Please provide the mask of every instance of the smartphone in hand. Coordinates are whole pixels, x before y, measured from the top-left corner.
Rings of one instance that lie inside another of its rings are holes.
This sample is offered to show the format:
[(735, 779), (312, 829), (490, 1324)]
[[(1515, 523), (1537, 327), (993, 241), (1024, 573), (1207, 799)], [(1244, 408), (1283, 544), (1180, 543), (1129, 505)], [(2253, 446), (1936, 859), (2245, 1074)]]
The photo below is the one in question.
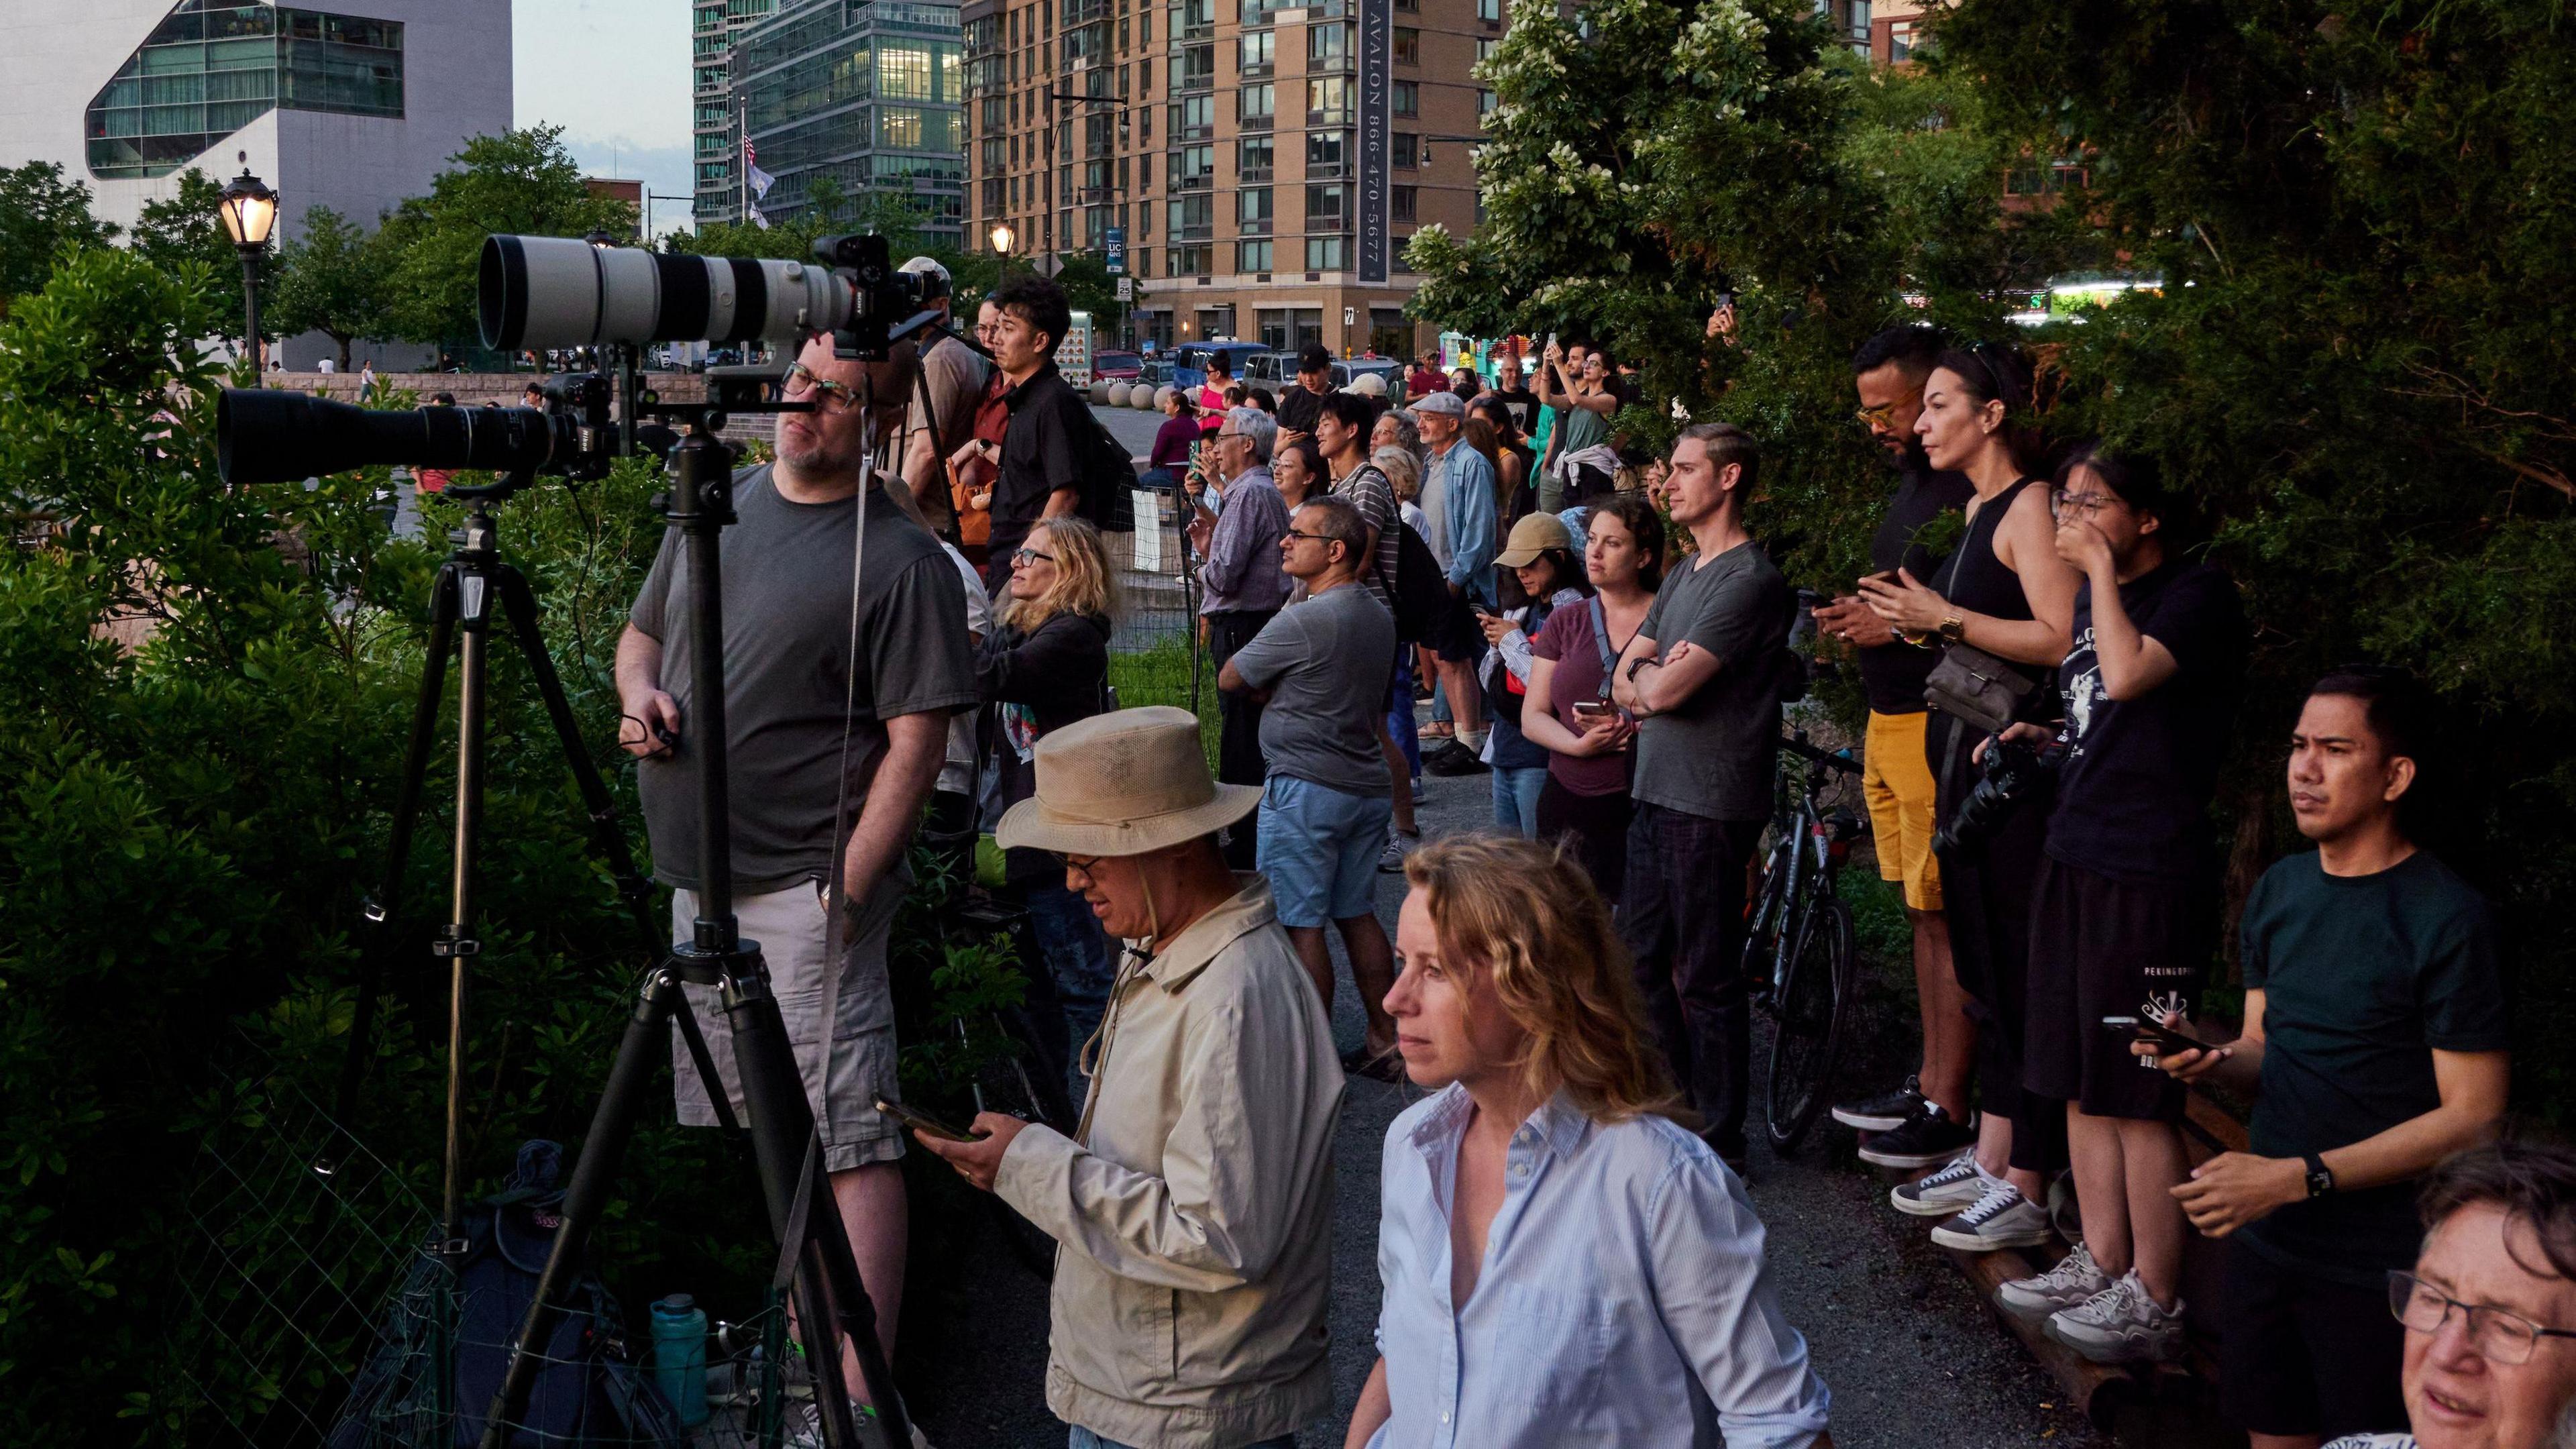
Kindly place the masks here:
[(2132, 1016), (2105, 1016), (2101, 1023), (2106, 1028), (2127, 1033), (2136, 1040), (2153, 1043), (2161, 1056), (2174, 1055), (2184, 1051), (2215, 1051), (2222, 1044), (2204, 1041), (2147, 1018)]
[(1582, 700), (1570, 705), (1569, 712), (1576, 724), (1588, 731), (1616, 717), (1618, 713), (1616, 706), (1606, 701)]
[(978, 1141), (987, 1134), (973, 1133), (960, 1129), (899, 1103), (879, 1098), (874, 1101), (875, 1109), (917, 1132), (956, 1142)]

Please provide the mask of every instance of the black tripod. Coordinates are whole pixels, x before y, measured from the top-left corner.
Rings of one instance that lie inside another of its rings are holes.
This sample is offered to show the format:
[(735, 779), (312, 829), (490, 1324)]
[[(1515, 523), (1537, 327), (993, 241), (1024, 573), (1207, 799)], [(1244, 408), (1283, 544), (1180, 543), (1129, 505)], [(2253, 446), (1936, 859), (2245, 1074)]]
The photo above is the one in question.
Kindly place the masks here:
[[(821, 1142), (758, 942), (741, 939), (733, 906), (727, 777), (720, 534), (733, 519), (730, 453), (713, 437), (725, 420), (722, 402), (699, 407), (656, 407), (696, 425), (671, 454), (674, 480), (665, 515), (685, 536), (693, 659), (690, 735), (697, 758), (699, 883), (693, 935), (650, 973), (640, 993), (561, 1205), (561, 1221), (484, 1428), (483, 1449), (504, 1449), (563, 1308), (556, 1301), (606, 1202), (658, 1061), (667, 1055), (666, 1022), (690, 1022), (681, 982), (719, 986), (733, 1038), (759, 1174), (780, 1252), (773, 1287), (791, 1287), (826, 1444), (833, 1449), (860, 1449), (859, 1420), (841, 1370), (840, 1338), (848, 1335), (887, 1445), (909, 1446), (911, 1431), (876, 1330), (874, 1313), (821, 1163)], [(799, 411), (811, 404), (736, 403), (737, 410)], [(722, 1112), (726, 1093), (709, 1072), (709, 1094)]]
[[(361, 984), (335, 1102), (338, 1120), (350, 1122), (371, 1048), (373, 1020), (397, 919), (452, 648), (461, 656), (450, 916), (432, 943), (432, 953), (449, 962), (449, 1016), (441, 1231), (435, 1250), (449, 1256), (460, 1250), (465, 1012), (469, 965), (481, 944), (474, 934), (474, 863), (483, 799), (483, 747), (488, 709), (488, 650), (495, 605), (511, 626), (514, 641), (537, 684), (561, 750), (584, 802), (594, 847), (609, 867), (650, 960), (662, 956), (665, 938), (652, 912), (652, 889), (635, 868), (610, 794), (593, 763), (540, 631), (537, 607), (525, 578), (499, 555), (497, 525), (488, 508), (533, 480), (520, 473), (482, 487), (451, 487), (447, 495), (470, 508), (465, 524), (452, 536), (456, 547), (435, 578), (423, 672), (394, 809), (382, 890), (363, 907), (371, 927), (363, 951)], [(678, 1017), (684, 1040), (727, 1128), (735, 1127), (697, 1022), (685, 1012)]]

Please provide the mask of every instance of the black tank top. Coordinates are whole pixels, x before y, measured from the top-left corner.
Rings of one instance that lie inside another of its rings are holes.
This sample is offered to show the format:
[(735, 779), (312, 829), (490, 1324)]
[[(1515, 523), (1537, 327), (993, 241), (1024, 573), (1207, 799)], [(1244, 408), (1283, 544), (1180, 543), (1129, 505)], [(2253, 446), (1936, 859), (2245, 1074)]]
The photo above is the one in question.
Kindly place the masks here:
[(1945, 579), (1935, 587), (1955, 608), (2009, 621), (2027, 621), (2034, 617), (2016, 572), (2001, 562), (1994, 550), (1994, 536), (2020, 492), (2034, 481), (2024, 477), (1976, 507), (1965, 536), (1951, 556)]

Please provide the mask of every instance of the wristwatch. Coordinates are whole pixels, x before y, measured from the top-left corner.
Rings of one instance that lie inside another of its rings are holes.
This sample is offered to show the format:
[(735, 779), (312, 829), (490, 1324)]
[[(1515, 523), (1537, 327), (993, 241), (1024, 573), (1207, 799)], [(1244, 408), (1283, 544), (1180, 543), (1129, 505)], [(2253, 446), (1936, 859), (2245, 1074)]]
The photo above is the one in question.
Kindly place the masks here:
[(2313, 1152), (2301, 1154), (2305, 1167), (2305, 1180), (2307, 1197), (2312, 1199), (2334, 1192), (2336, 1185), (2333, 1173), (2324, 1163), (2320, 1154)]
[(1641, 655), (1630, 662), (1626, 672), (1626, 677), (1633, 683), (1638, 671), (1650, 664), (1661, 662), (1651, 656)]
[(1964, 634), (1964, 617), (1954, 610), (1945, 615), (1937, 626), (1936, 631), (1943, 640), (1952, 643), (1960, 642)]

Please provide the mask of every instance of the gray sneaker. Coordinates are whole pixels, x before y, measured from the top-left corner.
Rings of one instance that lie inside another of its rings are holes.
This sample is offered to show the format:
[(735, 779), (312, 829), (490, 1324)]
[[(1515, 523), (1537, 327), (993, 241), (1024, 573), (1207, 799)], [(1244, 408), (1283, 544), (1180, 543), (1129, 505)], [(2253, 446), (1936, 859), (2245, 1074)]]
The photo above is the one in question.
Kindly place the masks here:
[(1405, 868), (1406, 857), (1423, 844), (1419, 833), (1391, 831), (1378, 863), (1380, 872), (1401, 873)]
[(2044, 1327), (2049, 1336), (2096, 1363), (2162, 1362), (2179, 1356), (2184, 1341), (2183, 1304), (2179, 1300), (2169, 1309), (2156, 1304), (2134, 1269), (2078, 1305), (2053, 1313)]
[(1971, 1252), (1986, 1252), (2004, 1248), (2036, 1246), (2048, 1242), (2052, 1235), (2046, 1214), (2004, 1179), (1991, 1179), (1983, 1196), (1971, 1207), (1937, 1226), (1931, 1232), (1932, 1241), (1943, 1246)]
[(1913, 1181), (1900, 1184), (1890, 1192), (1890, 1202), (1900, 1211), (1913, 1216), (1949, 1217), (1973, 1207), (1997, 1179), (1986, 1173), (1977, 1162), (1973, 1150), (1963, 1151), (1940, 1168)]
[(2041, 1317), (2078, 1306), (2111, 1285), (2084, 1244), (2079, 1241), (2058, 1264), (2042, 1275), (2005, 1282), (1997, 1291), (1998, 1303), (2008, 1311), (2028, 1317)]

